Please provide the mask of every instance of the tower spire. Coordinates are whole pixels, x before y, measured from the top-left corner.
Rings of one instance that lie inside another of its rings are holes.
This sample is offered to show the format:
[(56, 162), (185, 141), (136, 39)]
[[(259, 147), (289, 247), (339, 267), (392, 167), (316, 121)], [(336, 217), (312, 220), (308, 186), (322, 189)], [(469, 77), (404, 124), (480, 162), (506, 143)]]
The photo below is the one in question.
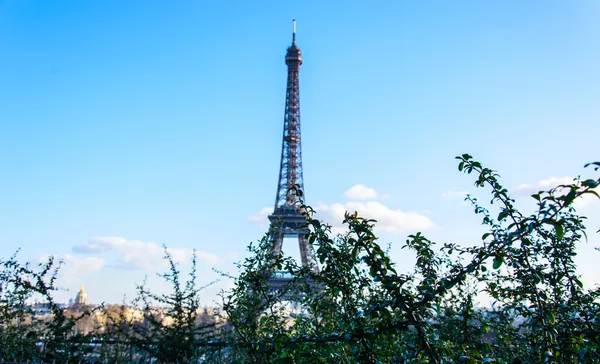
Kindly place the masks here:
[(293, 42), (291, 43), (295, 44), (296, 40), (296, 21), (297, 20), (293, 19)]

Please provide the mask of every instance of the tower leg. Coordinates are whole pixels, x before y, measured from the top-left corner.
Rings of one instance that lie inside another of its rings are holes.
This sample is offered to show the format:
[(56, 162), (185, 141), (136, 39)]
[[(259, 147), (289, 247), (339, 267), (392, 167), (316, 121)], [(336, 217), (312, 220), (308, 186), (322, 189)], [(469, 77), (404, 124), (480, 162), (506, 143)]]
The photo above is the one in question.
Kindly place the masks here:
[(281, 252), (284, 236), (283, 231), (281, 227), (273, 227), (272, 225), (271, 230), (271, 236), (273, 247), (273, 251), (275, 255), (279, 255)]
[(311, 266), (312, 271), (318, 272), (318, 269), (316, 260), (312, 246), (310, 245), (308, 241), (305, 237), (306, 231), (301, 230), (297, 232), (302, 264), (304, 266)]
[(301, 257), (301, 262), (303, 266), (307, 266), (309, 262), (309, 258), (307, 246), (308, 244), (304, 236), (306, 232), (300, 231), (298, 231), (297, 234), (299, 246), (299, 249)]

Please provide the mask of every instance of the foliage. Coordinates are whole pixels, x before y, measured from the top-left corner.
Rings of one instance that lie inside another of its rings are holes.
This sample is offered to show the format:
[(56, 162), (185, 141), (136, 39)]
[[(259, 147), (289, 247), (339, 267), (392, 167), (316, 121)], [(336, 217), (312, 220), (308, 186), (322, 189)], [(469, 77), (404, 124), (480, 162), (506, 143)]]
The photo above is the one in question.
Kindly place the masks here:
[(187, 279), (183, 284), (181, 274), (166, 246), (164, 259), (169, 263), (169, 272), (158, 275), (171, 285), (171, 292), (159, 295), (150, 291), (145, 281), (137, 287), (137, 297), (128, 305), (122, 305), (113, 314), (107, 313), (107, 324), (101, 337), (106, 340), (112, 340), (118, 343), (127, 343), (125, 352), (118, 352), (124, 345), (113, 345), (112, 358), (116, 360), (123, 359), (133, 360), (135, 351), (135, 358), (154, 358), (160, 362), (177, 363), (195, 362), (201, 359), (206, 359), (218, 355), (218, 351), (212, 350), (209, 344), (220, 331), (215, 317), (209, 315), (201, 305), (200, 293), (204, 287), (197, 287), (197, 261), (195, 251), (192, 257), (191, 270)]
[[(574, 214), (573, 201), (587, 194), (595, 194), (600, 180), (575, 180), (570, 184), (532, 195), (537, 203), (537, 211), (528, 217), (519, 212), (508, 192), (500, 183), (498, 174), (465, 154), (459, 157), (459, 170), (476, 176), (475, 187), (491, 189), (491, 204), (499, 207), (496, 216), (474, 198), (467, 197), (490, 231), (482, 236), (482, 245), (466, 247), (448, 243), (436, 250), (434, 243), (419, 233), (409, 236), (404, 247), (416, 253), (415, 271), (410, 274), (398, 273), (389, 257), (377, 243), (373, 230), (375, 221), (358, 217), (356, 213), (345, 215), (346, 234), (333, 238), (330, 227), (313, 218), (311, 207), (301, 206), (307, 213), (307, 238), (315, 247), (321, 270), (317, 273), (277, 256), (270, 256), (271, 241), (268, 236), (251, 249), (255, 254), (242, 264), (243, 271), (224, 305), (234, 328), (234, 343), (239, 343), (237, 353), (239, 360), (247, 362), (432, 362), (528, 362), (600, 362), (598, 343), (600, 313), (598, 288), (585, 291), (575, 268), (576, 245), (585, 237), (584, 218)], [(282, 269), (295, 276), (295, 284), (288, 289), (294, 291), (303, 308), (300, 312), (283, 314), (278, 309), (291, 293), (268, 291), (266, 272)], [(493, 308), (479, 308), (473, 303), (482, 292), (496, 300)]]
[[(585, 218), (576, 214), (572, 204), (584, 195), (596, 195), (600, 179), (575, 180), (570, 184), (532, 195), (537, 205), (536, 212), (528, 216), (520, 212), (496, 173), (466, 154), (458, 157), (458, 170), (475, 177), (475, 187), (490, 189), (491, 203), (485, 206), (472, 196), (467, 198), (487, 229), (477, 246), (463, 246), (450, 242), (439, 246), (420, 233), (410, 235), (403, 246), (417, 256), (413, 272), (399, 272), (387, 253), (378, 243), (374, 230), (376, 222), (351, 213), (345, 214), (346, 233), (335, 236), (329, 226), (315, 218), (311, 208), (302, 204), (302, 191), (294, 190), (306, 215), (306, 237), (314, 248), (320, 270), (300, 266), (292, 259), (274, 253), (271, 233), (249, 248), (252, 255), (240, 263), (234, 287), (223, 294), (222, 316), (201, 311), (200, 300), (202, 287), (196, 285), (196, 261), (194, 257), (188, 279), (183, 283), (180, 271), (165, 247), (169, 271), (160, 276), (172, 285), (171, 293), (163, 295), (152, 293), (144, 282), (137, 287), (137, 296), (132, 302), (118, 306), (102, 306), (81, 316), (71, 317), (51, 299), (58, 265), (51, 259), (36, 270), (18, 263), (15, 257), (1, 263), (0, 282), (0, 356), (5, 359), (45, 359), (50, 352), (68, 359), (94, 358), (112, 362), (136, 361), (181, 362), (297, 363), (314, 362), (365, 363), (480, 363), (600, 363), (600, 288), (586, 289), (579, 278), (574, 260), (577, 248), (586, 238)], [(53, 307), (50, 321), (35, 320), (25, 303), (35, 295), (43, 297)], [(77, 336), (72, 329), (87, 315), (102, 318), (103, 325)], [(282, 291), (269, 286), (269, 277), (282, 272), (294, 278)], [(493, 307), (482, 307), (477, 304), (483, 295), (495, 300)], [(86, 341), (101, 341), (100, 349), (90, 353)], [(41, 337), (46, 344), (43, 348), (35, 345)], [(597, 172), (600, 162), (590, 164)]]
[[(86, 347), (79, 345), (80, 336), (75, 329), (78, 323), (92, 314), (94, 310), (84, 310), (76, 315), (72, 315), (54, 301), (52, 293), (57, 290), (55, 284), (57, 275), (62, 262), (56, 262), (53, 256), (33, 267), (29, 264), (19, 264), (16, 253), (10, 259), (0, 261), (0, 360), (22, 360), (23, 358), (33, 360), (54, 360), (58, 361), (75, 360), (85, 355)], [(50, 311), (50, 318), (39, 317), (29, 303), (34, 299), (42, 302), (44, 307)]]

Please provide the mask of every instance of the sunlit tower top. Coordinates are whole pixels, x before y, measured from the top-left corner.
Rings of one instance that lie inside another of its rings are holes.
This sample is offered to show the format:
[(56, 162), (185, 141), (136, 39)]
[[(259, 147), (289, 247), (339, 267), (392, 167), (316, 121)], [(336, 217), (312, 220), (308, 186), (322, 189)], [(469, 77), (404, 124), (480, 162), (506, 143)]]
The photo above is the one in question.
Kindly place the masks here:
[(297, 72), (299, 69), (299, 67), (302, 63), (302, 58), (300, 49), (296, 46), (296, 22), (294, 19), (294, 28), (293, 32), (292, 45), (288, 48), (286, 58), (286, 63), (288, 66), (288, 68), (293, 67)]

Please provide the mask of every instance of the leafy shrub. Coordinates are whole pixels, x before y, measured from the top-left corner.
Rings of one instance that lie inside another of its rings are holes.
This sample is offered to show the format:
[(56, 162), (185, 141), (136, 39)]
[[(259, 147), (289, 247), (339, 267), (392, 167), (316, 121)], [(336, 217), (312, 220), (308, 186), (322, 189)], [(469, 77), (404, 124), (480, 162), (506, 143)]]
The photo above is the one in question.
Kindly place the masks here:
[[(496, 173), (465, 154), (457, 158), (459, 170), (475, 176), (475, 187), (490, 189), (492, 207), (486, 207), (472, 197), (467, 197), (488, 230), (481, 238), (481, 245), (467, 247), (449, 243), (438, 246), (420, 233), (408, 236), (404, 247), (416, 254), (414, 270), (406, 273), (398, 272), (388, 254), (378, 243), (373, 230), (376, 222), (351, 213), (345, 214), (346, 233), (334, 237), (329, 226), (314, 218), (314, 210), (302, 204), (302, 191), (294, 190), (307, 219), (306, 237), (314, 248), (320, 270), (299, 266), (294, 260), (273, 252), (273, 240), (270, 234), (248, 248), (253, 254), (239, 264), (240, 273), (232, 289), (223, 293), (222, 316), (202, 312), (200, 305), (201, 288), (196, 285), (196, 259), (192, 259), (192, 271), (184, 284), (178, 268), (165, 247), (165, 258), (171, 266), (168, 273), (161, 275), (173, 288), (168, 295), (155, 295), (144, 283), (138, 286), (136, 299), (127, 305), (88, 308), (75, 317), (55, 303), (52, 296), (60, 263), (51, 259), (35, 268), (17, 262), (16, 256), (0, 263), (0, 357), (4, 360), (100, 360), (108, 362), (154, 361), (169, 363), (193, 362), (286, 363), (322, 362), (357, 363), (401, 362), (406, 363), (547, 363), (600, 363), (600, 288), (584, 289), (574, 263), (577, 247), (586, 237), (585, 218), (576, 214), (572, 203), (586, 194), (596, 194), (600, 179), (575, 180), (570, 184), (534, 194), (538, 209), (531, 216), (521, 213)], [(52, 313), (51, 318), (44, 320), (34, 317), (28, 304), (34, 297), (47, 303)], [(268, 281), (274, 272), (285, 272), (294, 278), (284, 290), (273, 290)], [(84, 318), (102, 317), (104, 324), (82, 333), (74, 331)], [(492, 307), (478, 307), (475, 303), (482, 293), (496, 301)], [(600, 161), (590, 165), (598, 171)]]

